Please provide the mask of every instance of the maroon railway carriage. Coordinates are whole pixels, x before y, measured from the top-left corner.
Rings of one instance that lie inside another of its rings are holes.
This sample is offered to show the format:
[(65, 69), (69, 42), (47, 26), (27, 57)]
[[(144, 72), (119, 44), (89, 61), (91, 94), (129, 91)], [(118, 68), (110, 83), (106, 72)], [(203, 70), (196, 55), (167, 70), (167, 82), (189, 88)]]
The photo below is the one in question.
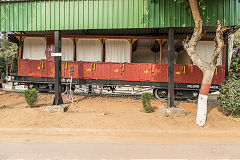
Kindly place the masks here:
[[(81, 88), (83, 85), (88, 86), (88, 91), (92, 93), (92, 86), (96, 85), (96, 89), (109, 89), (113, 92), (123, 86), (134, 87), (138, 89), (148, 87), (152, 89), (156, 97), (164, 99), (167, 95), (168, 73), (168, 45), (166, 37), (124, 36), (89, 36), (77, 35), (73, 36), (67, 35), (62, 35), (62, 65), (61, 69), (62, 77), (62, 82), (64, 86), (68, 84), (71, 77), (73, 78), (73, 85), (77, 85)], [(51, 91), (54, 87), (54, 59), (51, 55), (54, 51), (54, 39), (53, 35), (15, 35), (13, 34), (8, 37), (19, 44), (18, 55), (18, 72), (15, 81), (26, 85), (35, 87), (40, 91)], [(202, 78), (202, 71), (195, 65), (194, 65), (182, 47), (182, 42), (183, 38), (175, 38), (174, 44), (175, 48), (174, 76), (175, 86), (175, 95), (179, 98), (196, 98), (199, 90)], [(212, 82), (211, 91), (216, 91), (221, 83), (224, 83), (225, 78), (226, 58), (226, 47), (219, 57), (214, 77)], [(210, 60), (214, 49), (214, 43), (212, 38), (205, 38), (199, 42), (197, 49), (201, 57), (205, 60)]]

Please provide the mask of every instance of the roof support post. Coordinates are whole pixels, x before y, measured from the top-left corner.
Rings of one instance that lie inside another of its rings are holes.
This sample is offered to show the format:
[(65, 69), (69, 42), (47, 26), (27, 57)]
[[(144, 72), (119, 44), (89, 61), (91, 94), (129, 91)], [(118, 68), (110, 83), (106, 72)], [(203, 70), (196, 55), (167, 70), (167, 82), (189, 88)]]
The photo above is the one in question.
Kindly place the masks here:
[[(53, 105), (58, 105), (63, 104), (63, 100), (61, 96), (61, 91), (62, 87), (61, 82), (61, 56), (56, 56), (54, 57), (55, 63), (55, 83), (54, 88), (55, 92), (55, 96), (54, 100)], [(60, 53), (61, 51), (61, 36), (60, 31), (54, 31), (54, 39), (55, 51), (56, 53)]]
[(174, 98), (175, 100), (174, 95), (174, 51), (175, 53), (174, 46), (174, 28), (170, 28), (168, 34), (168, 107), (175, 107), (174, 102)]

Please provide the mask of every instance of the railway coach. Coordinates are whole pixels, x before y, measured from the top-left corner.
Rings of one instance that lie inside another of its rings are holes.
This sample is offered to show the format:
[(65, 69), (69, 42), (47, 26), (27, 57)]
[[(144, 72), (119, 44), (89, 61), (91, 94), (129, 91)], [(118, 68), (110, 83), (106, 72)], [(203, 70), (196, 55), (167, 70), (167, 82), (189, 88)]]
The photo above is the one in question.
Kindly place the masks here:
[[(55, 1), (1, 1), (0, 5), (1, 13), (1, 31), (12, 31), (9, 35), (9, 40), (18, 44), (18, 71), (15, 77), (14, 81), (36, 88), (40, 91), (53, 91), (55, 86), (54, 80), (56, 71), (55, 68), (54, 54), (56, 51), (54, 31), (60, 31), (61, 51), (61, 79), (63, 91), (70, 82), (75, 87), (86, 92), (139, 93), (151, 89), (157, 98), (166, 98), (168, 93), (169, 63), (174, 63), (174, 80), (175, 96), (179, 98), (197, 98), (202, 78), (202, 73), (200, 69), (195, 66), (183, 48), (182, 41), (193, 32), (193, 28), (194, 22), (190, 13), (184, 3), (180, 3), (173, 0), (106, 0), (73, 0), (67, 1), (63, 0)], [(227, 72), (228, 65), (227, 61), (228, 57), (228, 52), (227, 35), (237, 29), (240, 23), (239, 11), (240, 7), (238, 0), (219, 0), (217, 4), (212, 1), (204, 0), (206, 8), (200, 10), (205, 27), (203, 29), (206, 33), (197, 46), (197, 50), (201, 58), (209, 62), (214, 50), (215, 24), (218, 19), (229, 28), (224, 32), (225, 40), (225, 46), (218, 59), (215, 73), (210, 91), (215, 91), (219, 89), (219, 85), (224, 83)], [(169, 47), (174, 47), (174, 62), (169, 61)], [(174, 39), (173, 43), (169, 43), (169, 28), (174, 29)]]

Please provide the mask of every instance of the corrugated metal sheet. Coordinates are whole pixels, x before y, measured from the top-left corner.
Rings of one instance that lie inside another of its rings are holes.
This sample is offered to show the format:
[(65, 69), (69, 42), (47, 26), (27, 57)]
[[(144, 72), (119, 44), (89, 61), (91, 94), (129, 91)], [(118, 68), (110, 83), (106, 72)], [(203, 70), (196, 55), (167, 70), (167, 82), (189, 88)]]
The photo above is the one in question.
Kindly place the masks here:
[[(193, 26), (193, 21), (192, 16), (188, 7), (186, 7), (184, 3), (180, 3), (181, 0), (154, 0), (151, 2), (148, 0), (51, 0), (47, 1), (8, 1), (0, 2), (0, 31), (35, 31), (58, 30), (71, 30), (94, 29), (116, 29), (139, 28), (155, 28), (178, 27), (189, 27)], [(218, 0), (217, 2), (212, 0), (203, 0), (200, 10), (205, 26), (214, 26), (218, 18), (226, 26), (233, 26), (240, 25), (240, 3), (236, 0)]]

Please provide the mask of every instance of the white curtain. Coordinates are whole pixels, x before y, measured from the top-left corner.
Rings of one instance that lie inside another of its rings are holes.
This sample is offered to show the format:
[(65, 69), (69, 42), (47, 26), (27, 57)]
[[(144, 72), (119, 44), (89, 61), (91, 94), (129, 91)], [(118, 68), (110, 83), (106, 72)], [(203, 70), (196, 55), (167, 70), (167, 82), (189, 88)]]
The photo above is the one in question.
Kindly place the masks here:
[(38, 60), (46, 59), (46, 40), (44, 38), (40, 37), (27, 37), (27, 39), (26, 37), (24, 41), (23, 52), (23, 59)]
[(101, 62), (102, 44), (100, 40), (98, 39), (79, 39), (77, 42), (76, 47), (77, 53), (76, 55), (77, 61), (81, 61), (96, 62)]
[(62, 52), (61, 50), (62, 54), (62, 61), (73, 61), (74, 59), (74, 43), (72, 39), (68, 38), (63, 38), (61, 39), (62, 45)]
[[(207, 62), (210, 62), (213, 54), (214, 53), (215, 45), (214, 41), (199, 41), (197, 46), (196, 49), (197, 52), (201, 58)], [(216, 64), (217, 66), (222, 65), (222, 54), (221, 52), (217, 60), (217, 64)]]
[(105, 62), (109, 62), (124, 63), (130, 63), (130, 58), (131, 50), (130, 52), (131, 45), (129, 41), (128, 40), (120, 39), (108, 39), (106, 42)]

